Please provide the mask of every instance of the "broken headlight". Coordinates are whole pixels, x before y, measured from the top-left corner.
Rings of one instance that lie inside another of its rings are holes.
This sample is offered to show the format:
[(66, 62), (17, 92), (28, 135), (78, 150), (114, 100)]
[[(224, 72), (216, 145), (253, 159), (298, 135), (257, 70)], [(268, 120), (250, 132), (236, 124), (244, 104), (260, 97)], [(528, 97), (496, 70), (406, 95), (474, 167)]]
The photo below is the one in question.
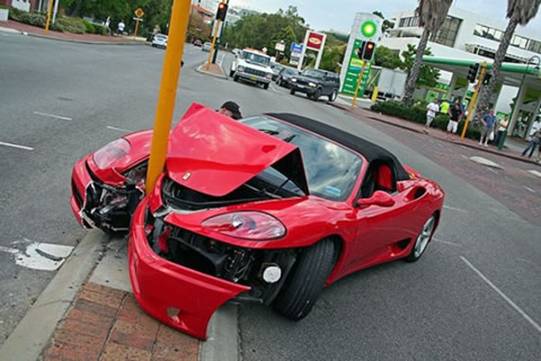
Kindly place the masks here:
[(99, 169), (106, 169), (111, 167), (115, 161), (116, 161), (127, 155), (131, 148), (130, 144), (126, 139), (120, 138), (106, 145), (97, 151), (93, 155), (93, 159), (95, 163)]
[(285, 235), (286, 231), (285, 227), (279, 220), (268, 214), (260, 212), (250, 211), (243, 211), (241, 212), (236, 212), (223, 214), (209, 218), (201, 223), (204, 227), (216, 232), (221, 233), (228, 236), (250, 240), (269, 240), (279, 238)]

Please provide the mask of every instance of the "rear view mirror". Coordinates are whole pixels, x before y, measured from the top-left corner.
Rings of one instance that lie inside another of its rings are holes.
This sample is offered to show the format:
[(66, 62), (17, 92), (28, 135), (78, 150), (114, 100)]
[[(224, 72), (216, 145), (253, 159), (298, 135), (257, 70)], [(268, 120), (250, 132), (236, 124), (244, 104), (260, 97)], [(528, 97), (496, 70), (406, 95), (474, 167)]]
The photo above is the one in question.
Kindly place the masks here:
[(375, 191), (371, 197), (367, 198), (360, 198), (357, 202), (357, 206), (362, 208), (366, 208), (370, 206), (375, 205), (382, 207), (390, 207), (394, 206), (395, 202), (391, 195), (383, 191)]

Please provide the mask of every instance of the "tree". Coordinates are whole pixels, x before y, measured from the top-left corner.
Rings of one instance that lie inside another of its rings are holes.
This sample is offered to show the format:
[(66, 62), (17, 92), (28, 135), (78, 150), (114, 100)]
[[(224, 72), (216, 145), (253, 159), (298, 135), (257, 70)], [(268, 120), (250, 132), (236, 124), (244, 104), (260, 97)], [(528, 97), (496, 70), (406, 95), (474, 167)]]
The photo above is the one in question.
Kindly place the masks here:
[(391, 69), (402, 68), (403, 63), (399, 56), (399, 52), (391, 49), (384, 46), (378, 46), (375, 52), (374, 65), (380, 66)]
[(524, 26), (535, 17), (538, 12), (541, 2), (541, 0), (508, 0), (507, 13), (506, 17), (509, 19), (506, 29), (502, 37), (495, 55), (494, 62), (492, 68), (492, 77), (490, 83), (481, 89), (477, 111), (477, 115), (478, 117), (488, 108), (491, 96), (497, 83), (501, 82), (501, 66), (504, 60), (512, 38), (518, 24)]
[(391, 21), (386, 19), (381, 11), (373, 11), (372, 14), (377, 16), (383, 19), (382, 29), (382, 33), (384, 33), (389, 29), (395, 28), (394, 27), (395, 24)]
[(423, 27), (423, 31), (417, 49), (415, 59), (409, 73), (406, 84), (403, 100), (403, 102), (409, 105), (413, 100), (413, 95), (422, 64), (422, 58), (425, 52), (430, 34), (435, 34), (443, 24), (447, 16), (452, 0), (419, 0), (419, 4), (416, 10), (416, 13), (419, 19), (419, 26)]
[[(439, 70), (429, 65), (423, 64), (419, 67), (417, 80), (415, 85), (433, 87), (437, 84), (440, 74)], [(403, 61), (400, 68), (408, 73), (408, 80), (415, 66), (416, 57), (419, 50), (413, 45), (408, 43), (408, 49), (402, 52)], [(432, 55), (430, 48), (426, 48), (423, 55)]]
[(345, 43), (331, 47), (325, 47), (324, 51), (320, 65), (320, 69), (326, 70), (334, 72), (339, 72), (340, 64), (345, 52), (347, 44)]

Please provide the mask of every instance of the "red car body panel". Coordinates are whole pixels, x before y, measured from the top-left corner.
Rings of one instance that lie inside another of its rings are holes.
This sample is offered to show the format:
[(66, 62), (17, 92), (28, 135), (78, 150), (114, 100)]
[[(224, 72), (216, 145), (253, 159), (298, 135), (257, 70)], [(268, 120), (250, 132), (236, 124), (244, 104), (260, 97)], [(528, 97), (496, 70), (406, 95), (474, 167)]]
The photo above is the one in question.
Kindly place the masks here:
[(171, 327), (178, 329), (200, 339), (207, 339), (207, 325), (213, 313), (224, 303), (250, 288), (201, 273), (168, 261), (156, 255), (147, 242), (144, 230), (144, 213), (147, 202), (145, 198), (140, 204), (133, 217), (129, 243), (129, 271), (132, 288), (135, 297), (140, 306), (148, 313)]
[(226, 195), (290, 153), (298, 148), (292, 144), (287, 143), (277, 138), (242, 124), (228, 117), (207, 108), (202, 108), (195, 112), (189, 112), (189, 116), (185, 116), (171, 134), (166, 165), (169, 176), (176, 182), (184, 186), (202, 193), (217, 197)]

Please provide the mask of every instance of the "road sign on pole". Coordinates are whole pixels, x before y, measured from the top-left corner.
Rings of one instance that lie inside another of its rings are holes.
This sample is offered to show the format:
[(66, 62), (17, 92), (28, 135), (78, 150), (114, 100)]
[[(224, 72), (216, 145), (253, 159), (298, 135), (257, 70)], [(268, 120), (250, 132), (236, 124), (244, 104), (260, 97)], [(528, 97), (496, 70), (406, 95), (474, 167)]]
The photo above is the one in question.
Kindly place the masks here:
[(165, 52), (164, 61), (154, 125), (150, 155), (145, 188), (147, 193), (153, 190), (156, 180), (162, 171), (165, 163), (170, 129), (174, 110), (176, 93), (179, 81), (179, 77), (189, 17), (191, 2), (187, 0), (173, 2), (172, 10), (169, 25), (169, 34), (168, 45)]

